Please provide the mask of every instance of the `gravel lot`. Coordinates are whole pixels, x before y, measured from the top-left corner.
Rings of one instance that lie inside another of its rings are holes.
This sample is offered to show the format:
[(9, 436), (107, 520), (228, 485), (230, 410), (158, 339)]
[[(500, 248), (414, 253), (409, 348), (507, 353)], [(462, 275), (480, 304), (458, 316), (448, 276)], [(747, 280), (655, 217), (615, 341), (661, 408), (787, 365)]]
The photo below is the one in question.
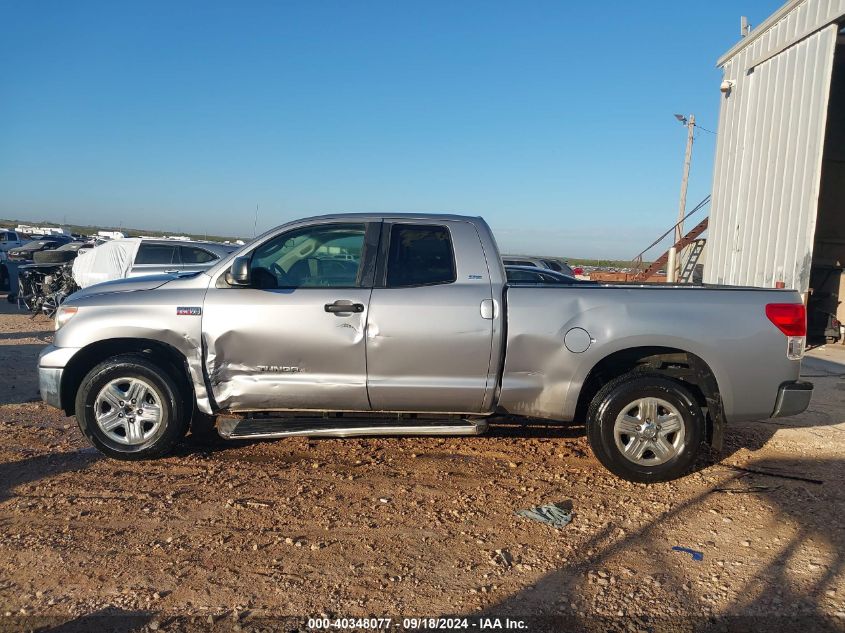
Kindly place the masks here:
[[(74, 422), (37, 401), (36, 356), (51, 335), (52, 322), (20, 313), (0, 296), (0, 611), (0, 631), (54, 626), (63, 631), (109, 628), (120, 630), (277, 630), (279, 616), (290, 616), (283, 630), (306, 629), (306, 617), (483, 615), (533, 618), (529, 630), (700, 630), (704, 628), (779, 630), (845, 630), (845, 380), (845, 350), (831, 347), (814, 353), (804, 370), (817, 387), (810, 409), (799, 417), (739, 425), (730, 429), (726, 451), (702, 460), (694, 474), (674, 483), (646, 486), (616, 480), (593, 459), (581, 429), (497, 424), (487, 436), (465, 438), (288, 439), (279, 441), (205, 443), (188, 439), (176, 455), (155, 462), (129, 463), (107, 460), (86, 445)], [(575, 520), (561, 531), (514, 515), (517, 509), (560, 500), (571, 502)], [(742, 471), (737, 466), (822, 480), (821, 484)], [(701, 562), (671, 549), (675, 544), (704, 552)]]

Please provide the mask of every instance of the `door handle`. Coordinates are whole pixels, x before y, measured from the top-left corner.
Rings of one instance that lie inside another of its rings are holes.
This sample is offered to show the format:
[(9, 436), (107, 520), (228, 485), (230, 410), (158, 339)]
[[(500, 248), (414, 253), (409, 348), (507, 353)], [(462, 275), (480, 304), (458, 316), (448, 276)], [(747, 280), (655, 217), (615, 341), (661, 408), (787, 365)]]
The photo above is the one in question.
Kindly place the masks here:
[(166, 274), (176, 274), (180, 271), (177, 269), (170, 269), (163, 272)]
[(345, 302), (337, 301), (330, 304), (325, 304), (324, 308), (326, 312), (338, 314), (339, 313), (362, 313), (364, 310), (364, 305), (360, 303)]

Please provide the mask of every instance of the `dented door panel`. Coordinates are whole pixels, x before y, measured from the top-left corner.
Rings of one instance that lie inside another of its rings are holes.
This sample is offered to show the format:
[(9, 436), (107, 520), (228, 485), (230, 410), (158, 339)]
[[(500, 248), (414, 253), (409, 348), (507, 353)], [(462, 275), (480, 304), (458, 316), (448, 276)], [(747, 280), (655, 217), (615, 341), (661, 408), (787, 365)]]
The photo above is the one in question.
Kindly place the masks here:
[[(371, 289), (332, 289), (310, 288), (263, 290), (248, 288), (210, 288), (206, 298), (203, 322), (203, 342), (207, 375), (216, 404), (220, 409), (234, 411), (265, 410), (332, 410), (367, 411), (370, 407), (367, 397), (364, 330)], [(339, 301), (347, 301), (364, 306), (361, 312), (337, 313), (327, 312), (324, 307)]]

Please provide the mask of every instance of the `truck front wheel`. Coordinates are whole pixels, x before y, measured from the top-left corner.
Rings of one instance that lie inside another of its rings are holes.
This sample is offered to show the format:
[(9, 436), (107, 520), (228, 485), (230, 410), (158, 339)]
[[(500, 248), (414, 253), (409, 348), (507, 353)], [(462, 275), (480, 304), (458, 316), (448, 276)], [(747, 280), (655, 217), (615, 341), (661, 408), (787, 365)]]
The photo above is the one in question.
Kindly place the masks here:
[(675, 479), (685, 474), (695, 460), (703, 440), (705, 419), (700, 406), (690, 391), (681, 383), (659, 374), (635, 372), (612, 380), (598, 392), (590, 405), (587, 418), (587, 436), (594, 453), (601, 463), (616, 475), (633, 482), (651, 483)]
[(157, 458), (167, 454), (186, 432), (187, 424), (180, 392), (175, 382), (165, 370), (152, 362), (144, 354), (125, 354), (110, 358), (93, 368), (82, 381), (76, 399), (76, 418), (81, 431), (97, 448), (109, 457), (124, 460), (137, 460)]

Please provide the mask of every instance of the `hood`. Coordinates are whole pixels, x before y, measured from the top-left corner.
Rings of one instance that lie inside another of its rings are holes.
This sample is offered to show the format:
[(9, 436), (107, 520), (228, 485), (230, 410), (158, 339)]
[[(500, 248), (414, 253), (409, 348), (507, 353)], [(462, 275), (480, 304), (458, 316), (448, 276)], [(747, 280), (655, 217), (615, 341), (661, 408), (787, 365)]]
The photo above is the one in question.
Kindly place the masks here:
[(95, 295), (124, 292), (129, 292), (155, 289), (176, 278), (176, 275), (166, 274), (153, 275), (108, 281), (92, 285), (78, 291), (69, 296), (67, 300), (72, 300)]

